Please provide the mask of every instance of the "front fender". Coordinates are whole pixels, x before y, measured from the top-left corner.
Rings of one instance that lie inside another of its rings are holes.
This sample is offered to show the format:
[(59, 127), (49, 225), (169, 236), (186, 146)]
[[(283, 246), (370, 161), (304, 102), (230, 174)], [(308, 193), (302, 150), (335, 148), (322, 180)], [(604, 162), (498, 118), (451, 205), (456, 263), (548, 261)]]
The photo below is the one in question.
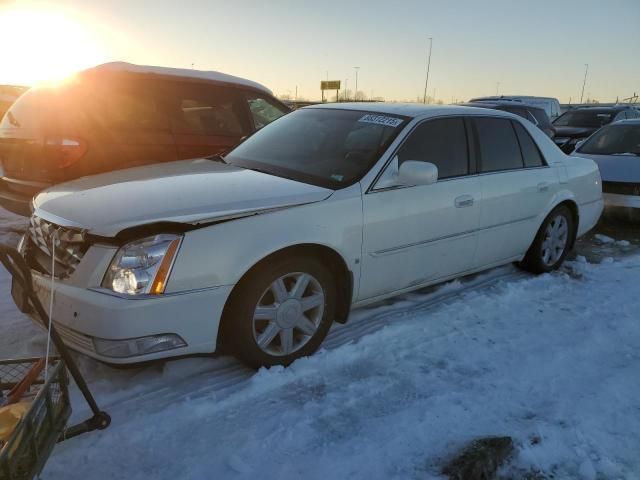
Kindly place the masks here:
[(357, 184), (344, 190), (339, 191), (326, 200), (314, 203), (230, 221), (187, 232), (181, 246), (167, 286), (167, 292), (177, 292), (226, 285), (234, 285), (257, 263), (272, 254), (285, 248), (303, 244), (314, 244), (329, 247), (341, 256), (354, 278), (354, 291), (357, 291), (360, 274), (360, 261), (362, 238), (362, 202), (359, 185)]

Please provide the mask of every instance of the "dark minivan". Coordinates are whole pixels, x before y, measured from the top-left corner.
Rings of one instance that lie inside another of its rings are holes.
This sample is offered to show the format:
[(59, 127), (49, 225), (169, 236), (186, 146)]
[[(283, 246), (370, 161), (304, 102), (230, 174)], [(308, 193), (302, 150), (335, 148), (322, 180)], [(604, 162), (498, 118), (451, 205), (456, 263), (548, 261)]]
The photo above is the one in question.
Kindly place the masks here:
[(13, 104), (0, 123), (0, 205), (20, 215), (30, 215), (30, 201), (34, 194), (51, 185), (83, 176), (146, 164), (192, 158), (225, 152), (235, 146), (245, 137), (288, 112), (288, 108), (274, 97), (268, 89), (252, 81), (216, 72), (140, 66), (117, 62), (82, 71), (61, 85), (31, 88)]

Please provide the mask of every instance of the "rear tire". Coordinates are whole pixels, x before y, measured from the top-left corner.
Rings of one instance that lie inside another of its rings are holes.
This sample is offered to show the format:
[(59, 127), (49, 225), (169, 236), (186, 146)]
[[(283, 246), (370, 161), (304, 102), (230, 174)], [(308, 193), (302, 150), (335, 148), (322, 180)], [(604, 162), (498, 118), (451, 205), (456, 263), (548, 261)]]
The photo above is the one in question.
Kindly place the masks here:
[(531, 246), (527, 252), (524, 259), (517, 265), (525, 270), (538, 274), (553, 271), (560, 267), (570, 249), (575, 233), (575, 222), (573, 214), (568, 207), (564, 205), (560, 205), (553, 210), (547, 217), (541, 226)]
[(233, 292), (223, 317), (222, 331), (223, 341), (237, 358), (250, 367), (257, 368), (263, 366), (288, 365), (298, 358), (310, 355), (318, 349), (328, 332), (335, 315), (336, 301), (335, 283), (330, 270), (316, 259), (300, 257), (280, 257), (258, 266), (243, 279)]

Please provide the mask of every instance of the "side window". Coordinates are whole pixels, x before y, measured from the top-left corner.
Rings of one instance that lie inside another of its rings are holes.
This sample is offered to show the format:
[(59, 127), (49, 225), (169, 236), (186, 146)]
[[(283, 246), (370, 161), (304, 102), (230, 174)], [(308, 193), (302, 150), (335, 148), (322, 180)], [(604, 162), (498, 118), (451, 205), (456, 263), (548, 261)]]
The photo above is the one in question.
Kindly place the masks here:
[(159, 100), (168, 113), (172, 129), (175, 133), (212, 136), (241, 136), (247, 133), (247, 129), (243, 125), (243, 110), (235, 90), (211, 86), (204, 86), (189, 84), (173, 84), (167, 91), (163, 91)]
[(256, 130), (258, 130), (287, 113), (282, 107), (274, 103), (263, 97), (250, 94), (246, 96)]
[(523, 167), (523, 163), (517, 138), (513, 127), (510, 120), (495, 118), (476, 118), (474, 121), (478, 137), (480, 154), (481, 172), (492, 172), (504, 170), (518, 169)]
[(445, 119), (427, 121), (418, 126), (410, 135), (398, 152), (399, 165), (406, 160), (413, 160), (429, 162), (435, 164), (438, 168), (438, 178), (442, 179), (465, 175), (469, 174), (469, 167), (466, 132), (463, 118), (449, 118)]
[(99, 124), (101, 128), (128, 129), (169, 129), (169, 120), (166, 114), (158, 104), (151, 92), (152, 87), (131, 82), (131, 84), (123, 84), (119, 82), (113, 82), (109, 84), (90, 85), (76, 90), (78, 99), (75, 109), (75, 120), (87, 124)]
[(513, 122), (524, 160), (525, 167), (539, 167), (545, 164), (541, 154), (536, 144), (524, 127), (517, 122)]

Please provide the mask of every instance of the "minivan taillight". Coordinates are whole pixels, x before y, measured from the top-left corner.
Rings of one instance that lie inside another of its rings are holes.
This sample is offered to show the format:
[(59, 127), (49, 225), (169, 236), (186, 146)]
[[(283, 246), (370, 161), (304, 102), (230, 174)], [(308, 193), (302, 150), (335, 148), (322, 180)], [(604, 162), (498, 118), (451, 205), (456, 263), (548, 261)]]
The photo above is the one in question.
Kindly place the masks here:
[(87, 145), (85, 141), (77, 138), (47, 138), (44, 145), (47, 161), (49, 164), (58, 168), (65, 168), (77, 162), (87, 151)]

